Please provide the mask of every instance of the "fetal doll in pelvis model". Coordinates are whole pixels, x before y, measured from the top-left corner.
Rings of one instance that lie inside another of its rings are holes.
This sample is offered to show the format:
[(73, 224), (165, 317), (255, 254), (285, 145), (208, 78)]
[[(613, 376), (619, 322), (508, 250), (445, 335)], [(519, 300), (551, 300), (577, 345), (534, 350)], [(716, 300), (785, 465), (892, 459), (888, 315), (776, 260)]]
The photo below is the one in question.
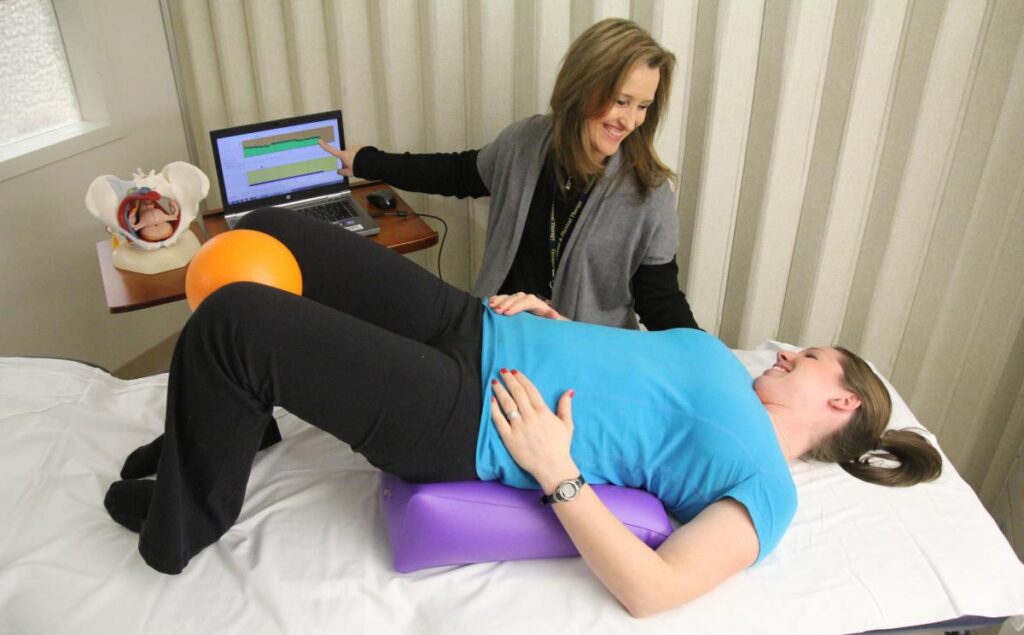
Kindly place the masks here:
[(180, 210), (176, 201), (162, 197), (156, 192), (144, 187), (135, 192), (139, 198), (128, 205), (127, 219), (132, 229), (136, 231), (142, 239), (151, 242), (158, 242), (166, 239), (173, 234), (180, 216)]
[(193, 165), (183, 162), (168, 163), (158, 175), (154, 170), (146, 174), (139, 170), (134, 173), (131, 180), (123, 180), (111, 175), (97, 176), (88, 189), (85, 199), (86, 206), (90, 213), (104, 223), (113, 237), (113, 263), (116, 268), (143, 273), (157, 273), (181, 267), (188, 263), (199, 247), (199, 241), (189, 227), (197, 215), (198, 206), (208, 193), (209, 181), (206, 175)]

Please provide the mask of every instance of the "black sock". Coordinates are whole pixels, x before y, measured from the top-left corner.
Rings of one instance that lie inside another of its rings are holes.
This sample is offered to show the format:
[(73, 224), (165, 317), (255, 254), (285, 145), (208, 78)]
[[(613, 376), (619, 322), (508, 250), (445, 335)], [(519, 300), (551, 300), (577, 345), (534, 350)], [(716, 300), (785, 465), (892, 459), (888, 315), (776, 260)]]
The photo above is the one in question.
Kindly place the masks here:
[(123, 480), (112, 483), (104, 499), (104, 505), (112, 518), (121, 525), (135, 532), (140, 532), (146, 520), (150, 503), (155, 489), (155, 480)]
[(136, 449), (128, 456), (120, 473), (122, 479), (136, 479), (156, 474), (163, 445), (164, 436), (162, 434), (153, 441)]

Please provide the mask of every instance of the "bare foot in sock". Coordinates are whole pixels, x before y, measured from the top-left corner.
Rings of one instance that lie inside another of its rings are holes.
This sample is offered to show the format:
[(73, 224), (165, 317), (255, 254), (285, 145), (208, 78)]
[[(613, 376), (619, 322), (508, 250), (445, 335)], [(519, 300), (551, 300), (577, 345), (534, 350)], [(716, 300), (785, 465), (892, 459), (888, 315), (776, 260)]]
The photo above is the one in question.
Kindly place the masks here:
[(145, 522), (149, 507), (155, 488), (155, 480), (123, 480), (112, 483), (104, 499), (104, 505), (112, 518), (121, 525), (136, 533), (140, 532)]

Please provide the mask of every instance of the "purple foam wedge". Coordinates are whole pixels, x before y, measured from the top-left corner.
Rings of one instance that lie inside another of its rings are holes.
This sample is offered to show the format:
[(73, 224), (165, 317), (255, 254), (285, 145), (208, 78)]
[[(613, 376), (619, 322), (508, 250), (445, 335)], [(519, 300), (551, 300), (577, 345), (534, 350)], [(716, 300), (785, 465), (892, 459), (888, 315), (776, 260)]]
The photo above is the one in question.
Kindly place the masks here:
[[(429, 567), (497, 561), (574, 556), (579, 554), (550, 507), (540, 505), (540, 491), (516, 489), (495, 482), (473, 481), (422, 484), (410, 483), (390, 474), (382, 474), (381, 499), (393, 553), (394, 568), (400, 572), (410, 572)], [(593, 490), (615, 516), (640, 539), (653, 548), (661, 544), (674, 529), (660, 501), (646, 491), (610, 485), (595, 485)]]

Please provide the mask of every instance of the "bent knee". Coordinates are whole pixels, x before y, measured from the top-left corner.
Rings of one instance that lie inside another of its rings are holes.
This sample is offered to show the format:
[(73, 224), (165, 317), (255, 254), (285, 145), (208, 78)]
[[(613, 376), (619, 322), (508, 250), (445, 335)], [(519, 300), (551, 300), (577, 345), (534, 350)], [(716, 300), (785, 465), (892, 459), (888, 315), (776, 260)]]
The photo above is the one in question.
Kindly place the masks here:
[(248, 229), (273, 234), (273, 230), (287, 213), (286, 211), (279, 209), (270, 207), (266, 207), (252, 211), (240, 219), (235, 228), (238, 229)]
[(242, 317), (256, 313), (260, 307), (265, 306), (271, 297), (282, 292), (269, 286), (253, 282), (241, 281), (227, 284), (215, 290), (206, 297), (195, 310), (192, 320), (206, 322), (223, 320), (234, 321)]

